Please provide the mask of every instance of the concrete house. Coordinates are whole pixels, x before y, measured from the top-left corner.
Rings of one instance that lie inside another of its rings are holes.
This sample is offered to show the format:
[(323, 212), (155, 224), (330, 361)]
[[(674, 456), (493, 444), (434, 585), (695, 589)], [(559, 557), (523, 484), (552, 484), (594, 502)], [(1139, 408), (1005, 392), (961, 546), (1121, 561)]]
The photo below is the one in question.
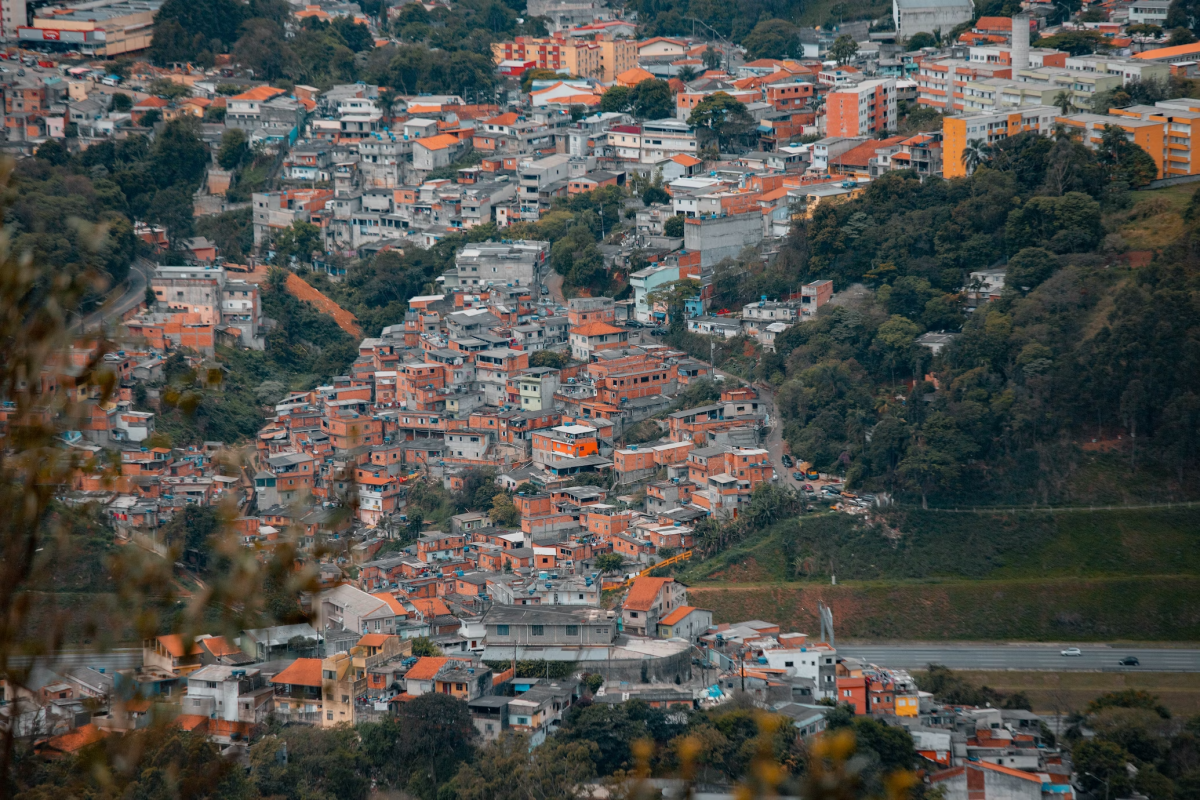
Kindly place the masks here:
[(659, 622), (673, 611), (686, 603), (686, 588), (672, 578), (660, 578), (641, 576), (634, 580), (622, 606), (622, 627), (626, 632), (644, 636), (657, 634)]

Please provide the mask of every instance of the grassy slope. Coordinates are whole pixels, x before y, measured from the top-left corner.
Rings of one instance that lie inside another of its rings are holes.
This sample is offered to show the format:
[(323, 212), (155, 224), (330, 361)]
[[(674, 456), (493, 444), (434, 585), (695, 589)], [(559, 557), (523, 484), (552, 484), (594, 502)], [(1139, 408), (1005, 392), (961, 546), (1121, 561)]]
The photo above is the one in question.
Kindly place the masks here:
[(1035, 711), (1051, 714), (1069, 709), (1083, 709), (1092, 698), (1103, 693), (1128, 689), (1141, 689), (1157, 695), (1176, 717), (1184, 718), (1200, 714), (1200, 674), (1176, 673), (1127, 672), (1123, 673), (1071, 672), (971, 671), (969, 675), (971, 682), (988, 686), (1003, 692), (1024, 692), (1029, 698)]
[[(710, 561), (689, 567), (679, 577), (690, 585), (693, 603), (713, 609), (719, 622), (756, 618), (775, 620), (794, 630), (816, 629), (816, 601), (832, 604), (842, 637), (891, 639), (1070, 639), (1200, 640), (1200, 510), (1164, 509), (1151, 511), (996, 514), (938, 514), (910, 510), (890, 520), (903, 531), (898, 541), (885, 538), (883, 528), (854, 527), (844, 518), (784, 523)], [(795, 537), (811, 565), (807, 580), (798, 580), (783, 554), (786, 538)], [(830, 586), (829, 563), (834, 563), (840, 586)]]
[(1189, 576), (1148, 576), (1129, 578), (913, 582), (856, 582), (834, 586), (826, 584), (754, 584), (692, 587), (689, 602), (713, 610), (716, 621), (763, 619), (779, 622), (785, 630), (812, 631), (819, 627), (816, 614), (818, 600), (832, 606), (840, 637), (851, 639), (974, 640), (1107, 640), (1117, 638), (1136, 640), (1200, 640), (1200, 578)]

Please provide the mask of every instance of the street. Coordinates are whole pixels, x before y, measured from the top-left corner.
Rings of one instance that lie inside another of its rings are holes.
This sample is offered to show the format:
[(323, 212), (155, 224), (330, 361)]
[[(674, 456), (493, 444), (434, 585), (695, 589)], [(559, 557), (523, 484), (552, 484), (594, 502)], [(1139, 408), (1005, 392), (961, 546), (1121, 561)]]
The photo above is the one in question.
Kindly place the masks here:
[[(990, 645), (968, 644), (960, 645), (950, 644), (838, 645), (838, 654), (899, 668), (920, 669), (932, 663), (940, 664), (955, 669), (978, 670), (1095, 671), (1125, 671), (1200, 672), (1200, 649), (1158, 649), (1133, 646), (1113, 646), (1105, 644), (1078, 644), (1064, 642), (1057, 644), (1000, 644)], [(1139, 667), (1122, 667), (1117, 663), (1126, 656), (1134, 656), (1141, 662)], [(1082, 656), (1064, 657), (1060, 652), (1072, 646), (1079, 646)]]
[(117, 290), (117, 286), (112, 290), (109, 297), (100, 308), (75, 323), (74, 328), (81, 330), (92, 329), (109, 320), (120, 320), (122, 316), (144, 301), (146, 288), (153, 272), (153, 265), (143, 259), (137, 259), (131, 265), (124, 292), (115, 298), (111, 295)]
[[(53, 670), (58, 670), (76, 667), (91, 667), (108, 671), (136, 667), (142, 665), (142, 652), (140, 648), (127, 647), (116, 648), (105, 653), (86, 650), (68, 650), (59, 652), (51, 658), (38, 658), (37, 665)], [(25, 667), (30, 665), (32, 661), (30, 656), (11, 656), (9, 662), (15, 667)]]

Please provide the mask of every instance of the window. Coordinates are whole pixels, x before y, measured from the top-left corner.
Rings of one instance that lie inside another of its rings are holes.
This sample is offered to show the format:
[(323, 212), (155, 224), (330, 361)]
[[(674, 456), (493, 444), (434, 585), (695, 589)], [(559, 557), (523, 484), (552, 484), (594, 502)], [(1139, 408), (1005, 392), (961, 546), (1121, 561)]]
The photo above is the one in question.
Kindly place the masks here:
[(333, 720), (334, 716), (332, 711), (328, 711), (327, 714), (327, 720)]
[(630, 612), (630, 614), (631, 618), (636, 619), (638, 618), (638, 612)]
[(786, 661), (785, 663), (785, 667), (792, 667), (794, 666), (794, 662), (790, 661)]
[(540, 636), (544, 635), (544, 625), (531, 625), (531, 636)]
[[(566, 636), (575, 636), (579, 635), (579, 625), (566, 625)], [(580, 595), (581, 600), (583, 595)]]
[(501, 636), (505, 636), (509, 635), (509, 625), (497, 625), (497, 635)]

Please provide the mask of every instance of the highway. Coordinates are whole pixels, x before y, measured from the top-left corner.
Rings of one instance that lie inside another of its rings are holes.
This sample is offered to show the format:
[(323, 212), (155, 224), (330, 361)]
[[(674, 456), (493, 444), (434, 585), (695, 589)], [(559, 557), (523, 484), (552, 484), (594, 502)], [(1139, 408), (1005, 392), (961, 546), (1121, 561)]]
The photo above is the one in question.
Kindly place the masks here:
[[(1163, 649), (1101, 644), (1077, 644), (1065, 642), (1053, 645), (1030, 644), (962, 645), (947, 644), (841, 645), (837, 647), (839, 655), (858, 658), (884, 666), (909, 669), (922, 668), (934, 663), (961, 670), (1103, 671), (1160, 672), (1200, 672), (1200, 649)], [(1135, 656), (1141, 663), (1136, 667), (1122, 667), (1117, 662), (1128, 656)], [(1076, 645), (1083, 651), (1080, 657), (1063, 657), (1061, 651)]]

